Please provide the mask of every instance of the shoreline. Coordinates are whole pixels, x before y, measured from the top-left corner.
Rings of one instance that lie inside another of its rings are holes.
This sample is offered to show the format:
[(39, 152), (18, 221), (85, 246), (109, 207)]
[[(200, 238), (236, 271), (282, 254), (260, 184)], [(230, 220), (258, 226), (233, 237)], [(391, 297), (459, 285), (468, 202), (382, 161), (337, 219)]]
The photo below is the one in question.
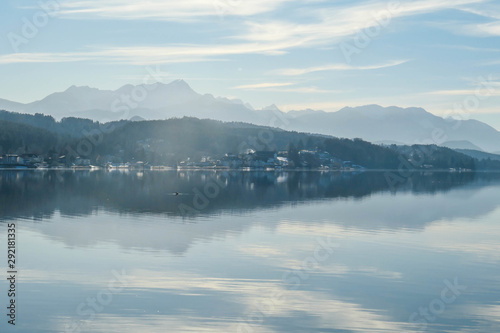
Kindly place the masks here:
[[(201, 172), (205, 172), (209, 171), (214, 172), (236, 172), (253, 172), (257, 171), (262, 172), (320, 172), (343, 173), (383, 172), (401, 172), (401, 169), (369, 169), (355, 170), (321, 169), (317, 168), (311, 169), (306, 168), (286, 169), (273, 169), (251, 168), (240, 169), (222, 168), (170, 168), (146, 169), (117, 169), (95, 168), (70, 168), (0, 168), (0, 172), (3, 171), (53, 171), (94, 172), (98, 171), (113, 172), (184, 172), (188, 171)], [(404, 172), (437, 172), (460, 173), (493, 172), (500, 172), (500, 170), (460, 170), (438, 169), (404, 169)]]

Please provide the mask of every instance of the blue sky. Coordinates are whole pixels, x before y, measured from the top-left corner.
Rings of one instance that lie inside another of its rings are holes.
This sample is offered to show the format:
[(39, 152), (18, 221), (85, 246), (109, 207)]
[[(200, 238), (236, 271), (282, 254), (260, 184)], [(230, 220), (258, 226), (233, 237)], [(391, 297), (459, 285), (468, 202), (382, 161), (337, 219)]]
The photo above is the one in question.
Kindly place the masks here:
[(62, 0), (19, 1), (5, 0), (0, 3), (0, 98), (23, 102), (34, 101), (56, 91), (62, 91), (73, 85), (82, 85), (105, 89), (116, 89), (128, 83), (139, 84), (153, 72), (158, 80), (166, 82), (181, 78), (186, 80), (197, 92), (242, 99), (257, 108), (275, 103), (284, 111), (309, 108), (335, 111), (343, 107), (370, 104), (409, 106), (419, 106), (439, 115), (483, 120), (500, 129), (500, 2), (483, 0), (354, 1), (295, 0), (151, 0), (147, 1), (87, 0), (72, 1)]

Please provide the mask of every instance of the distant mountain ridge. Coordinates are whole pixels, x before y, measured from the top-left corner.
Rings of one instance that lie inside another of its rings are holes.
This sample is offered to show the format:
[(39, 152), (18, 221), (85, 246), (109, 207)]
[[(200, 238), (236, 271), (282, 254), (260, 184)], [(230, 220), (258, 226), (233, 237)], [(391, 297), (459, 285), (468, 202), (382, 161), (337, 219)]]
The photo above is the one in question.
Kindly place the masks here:
[(277, 127), (290, 130), (349, 138), (361, 138), (371, 142), (413, 144), (435, 144), (456, 149), (472, 149), (493, 152), (500, 152), (500, 132), (487, 124), (474, 120), (451, 120), (434, 115), (421, 108), (384, 107), (377, 105), (369, 105), (357, 107), (346, 107), (336, 112), (327, 112), (309, 109), (283, 113), (275, 104), (257, 111), (244, 101), (212, 96), (208, 94), (203, 95), (196, 92), (183, 80), (175, 80), (168, 84), (158, 83), (147, 85), (126, 85), (116, 90), (101, 90), (94, 88), (73, 86), (62, 92), (54, 93), (39, 101), (25, 104), (0, 99), (0, 109), (31, 114), (40, 113), (51, 115), (58, 119), (65, 117), (87, 118), (103, 122), (125, 119), (141, 119), (150, 120), (189, 117), (227, 121), (243, 122), (266, 126)]

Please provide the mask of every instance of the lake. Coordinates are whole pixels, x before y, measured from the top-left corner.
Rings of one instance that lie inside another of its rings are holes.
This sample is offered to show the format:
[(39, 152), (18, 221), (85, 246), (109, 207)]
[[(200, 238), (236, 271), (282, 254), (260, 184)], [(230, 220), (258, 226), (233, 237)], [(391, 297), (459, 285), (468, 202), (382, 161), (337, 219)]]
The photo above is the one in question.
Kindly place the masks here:
[[(328, 172), (188, 171), (156, 172), (50, 171), (0, 171), (0, 248), (2, 252), (2, 313), (1, 332), (403, 332), (500, 332), (500, 173), (415, 172), (392, 184), (385, 172), (339, 173)], [(8, 321), (9, 302), (8, 233), (15, 233), (15, 329)]]

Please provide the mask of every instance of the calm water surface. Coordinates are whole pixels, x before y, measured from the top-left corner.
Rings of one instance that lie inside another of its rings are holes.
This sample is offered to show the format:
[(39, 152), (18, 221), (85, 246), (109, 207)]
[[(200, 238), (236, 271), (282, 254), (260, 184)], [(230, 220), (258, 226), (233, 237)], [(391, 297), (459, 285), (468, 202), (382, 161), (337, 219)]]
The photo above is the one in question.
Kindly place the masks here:
[[(500, 332), (500, 174), (446, 173), (415, 174), (395, 187), (389, 186), (383, 173), (179, 172), (142, 172), (0, 171), (0, 241), (2, 274), (7, 275), (7, 224), (15, 222), (17, 231), (17, 315), (15, 329), (8, 325), (4, 309), (0, 325), (0, 332), (423, 332)], [(0, 304), (5, 310), (8, 302), (6, 278), (2, 278)]]

